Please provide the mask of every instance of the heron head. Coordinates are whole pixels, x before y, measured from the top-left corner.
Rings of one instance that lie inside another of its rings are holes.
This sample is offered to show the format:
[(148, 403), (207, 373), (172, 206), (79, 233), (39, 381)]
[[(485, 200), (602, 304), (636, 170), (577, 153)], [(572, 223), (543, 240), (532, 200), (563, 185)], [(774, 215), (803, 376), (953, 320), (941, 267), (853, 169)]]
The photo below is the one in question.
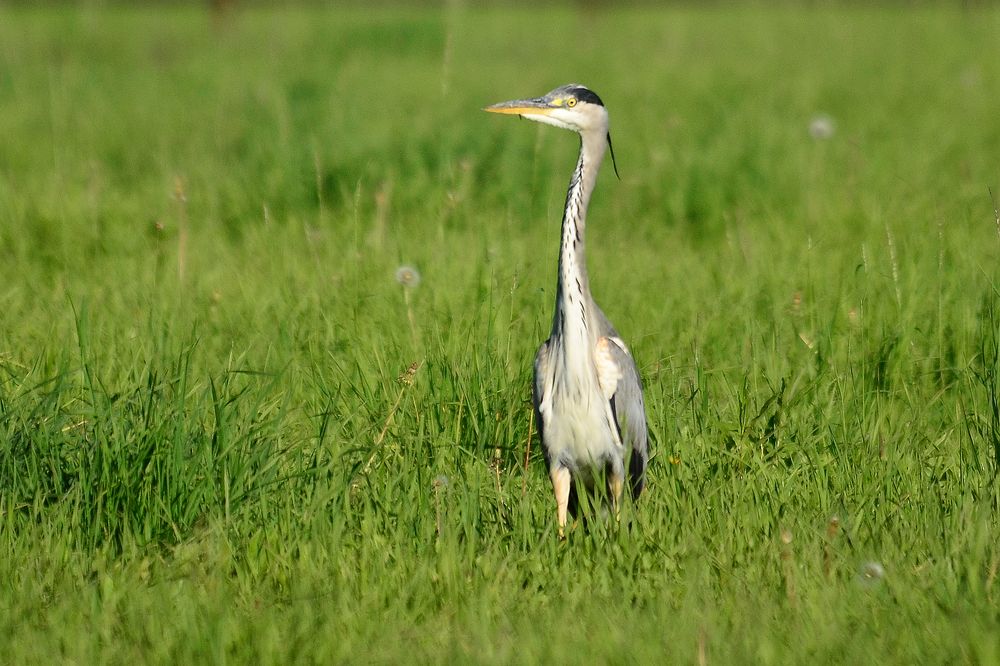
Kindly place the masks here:
[(551, 91), (542, 97), (514, 100), (494, 104), (484, 108), (487, 112), (513, 115), (577, 132), (583, 135), (606, 136), (616, 175), (618, 172), (609, 130), (609, 118), (608, 113), (600, 97), (585, 86), (578, 84), (567, 84)]
[(608, 125), (608, 113), (599, 96), (584, 86), (577, 84), (568, 84), (555, 89), (541, 97), (508, 101), (485, 107), (486, 112), (517, 115), (527, 119), (583, 133), (594, 131), (606, 134)]

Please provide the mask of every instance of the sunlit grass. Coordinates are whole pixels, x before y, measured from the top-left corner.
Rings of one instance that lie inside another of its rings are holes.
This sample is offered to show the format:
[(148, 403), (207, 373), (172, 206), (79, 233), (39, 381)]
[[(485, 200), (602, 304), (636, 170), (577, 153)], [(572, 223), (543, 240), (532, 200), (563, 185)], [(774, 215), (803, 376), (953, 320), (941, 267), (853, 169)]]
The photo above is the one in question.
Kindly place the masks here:
[[(794, 663), (997, 663), (998, 655), (1000, 404), (1000, 224), (989, 191), (1000, 192), (999, 13), (995, 10), (562, 10), (244, 10), (215, 21), (198, 7), (150, 11), (99, 8), (30, 10), (0, 7), (0, 605), (0, 647), (10, 663), (366, 662), (375, 661)], [(604, 172), (590, 213), (588, 257), (595, 296), (632, 346), (645, 381), (654, 455), (647, 494), (615, 524), (597, 521), (561, 543), (529, 403), (530, 361), (550, 324), (559, 214), (577, 143), (568, 133), (480, 113), (486, 103), (543, 92), (571, 80), (591, 85), (609, 105), (621, 181)]]

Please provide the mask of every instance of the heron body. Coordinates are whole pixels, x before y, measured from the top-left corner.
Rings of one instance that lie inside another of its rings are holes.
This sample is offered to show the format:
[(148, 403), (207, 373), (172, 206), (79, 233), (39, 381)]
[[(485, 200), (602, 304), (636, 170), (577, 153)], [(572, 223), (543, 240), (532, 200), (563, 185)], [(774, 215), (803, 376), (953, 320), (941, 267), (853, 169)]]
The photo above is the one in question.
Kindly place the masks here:
[(629, 350), (591, 295), (585, 259), (586, 213), (605, 152), (611, 147), (607, 111), (599, 97), (584, 86), (572, 84), (555, 89), (543, 97), (501, 103), (485, 108), (490, 112), (511, 114), (578, 132), (581, 139), (580, 155), (568, 189), (562, 222), (555, 309), (551, 334), (538, 350), (534, 366), (533, 404), (556, 498), (559, 532), (562, 536), (569, 512), (575, 512), (577, 485), (594, 494), (604, 480), (608, 500), (617, 510), (627, 474), (633, 498), (642, 492), (648, 452), (648, 438), (640, 377)]

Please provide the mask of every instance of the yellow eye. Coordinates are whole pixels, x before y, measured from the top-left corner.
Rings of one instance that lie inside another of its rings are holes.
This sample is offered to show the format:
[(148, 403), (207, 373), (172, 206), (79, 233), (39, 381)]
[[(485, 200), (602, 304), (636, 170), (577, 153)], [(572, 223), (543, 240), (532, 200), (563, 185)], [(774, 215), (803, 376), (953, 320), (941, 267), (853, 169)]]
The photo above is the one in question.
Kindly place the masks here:
[(577, 100), (576, 99), (571, 97), (567, 100), (566, 105), (570, 108), (576, 107), (575, 106), (577, 102)]

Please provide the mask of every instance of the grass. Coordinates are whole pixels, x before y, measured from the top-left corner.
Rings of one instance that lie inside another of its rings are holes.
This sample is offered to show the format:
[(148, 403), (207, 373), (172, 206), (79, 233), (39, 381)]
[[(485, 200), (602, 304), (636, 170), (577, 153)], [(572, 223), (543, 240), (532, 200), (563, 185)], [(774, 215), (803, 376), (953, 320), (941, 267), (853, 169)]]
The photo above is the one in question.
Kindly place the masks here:
[[(0, 652), (8, 663), (562, 662), (799, 663), (997, 663), (1000, 659), (1000, 331), (1000, 214), (1000, 121), (998, 115), (1000, 13), (994, 8), (684, 9), (663, 10), (469, 9), (247, 9), (215, 21), (197, 8), (0, 8)], [(648, 494), (624, 512), (629, 529), (600, 524), (557, 542), (552, 501), (529, 408), (530, 361), (550, 322), (559, 213), (577, 142), (565, 132), (481, 114), (486, 103), (541, 92), (575, 79), (594, 87), (610, 107), (621, 181), (604, 172), (591, 211), (590, 266), (595, 294), (640, 359), (654, 444)], [(812, 139), (808, 124), (822, 113), (835, 122), (832, 137)], [(402, 264), (419, 270), (419, 285), (404, 287), (393, 277)]]

